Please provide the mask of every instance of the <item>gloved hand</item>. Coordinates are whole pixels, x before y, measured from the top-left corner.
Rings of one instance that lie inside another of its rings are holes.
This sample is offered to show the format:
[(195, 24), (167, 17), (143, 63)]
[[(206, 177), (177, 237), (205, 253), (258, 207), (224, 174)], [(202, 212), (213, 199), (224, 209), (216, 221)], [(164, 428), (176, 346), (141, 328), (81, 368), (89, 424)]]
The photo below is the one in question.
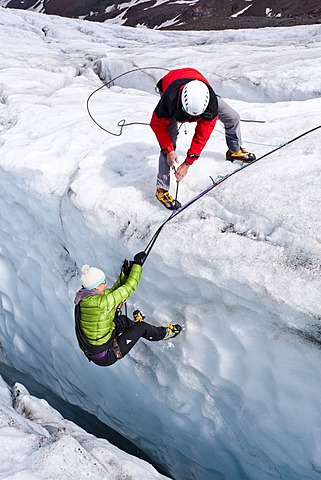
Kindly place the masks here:
[(146, 253), (142, 251), (142, 252), (137, 253), (134, 257), (133, 263), (142, 266), (146, 258)]
[(126, 259), (125, 259), (123, 263), (122, 269), (123, 273), (127, 276), (129, 276), (133, 262)]

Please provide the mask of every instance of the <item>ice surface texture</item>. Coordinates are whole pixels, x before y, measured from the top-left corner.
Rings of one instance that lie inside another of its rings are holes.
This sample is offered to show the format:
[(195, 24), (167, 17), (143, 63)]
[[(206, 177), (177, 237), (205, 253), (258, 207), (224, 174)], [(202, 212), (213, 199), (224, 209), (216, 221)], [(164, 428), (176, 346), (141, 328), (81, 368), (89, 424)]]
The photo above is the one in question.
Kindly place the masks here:
[[(167, 214), (154, 199), (158, 148), (153, 132), (144, 124), (125, 128), (122, 137), (109, 136), (92, 122), (86, 112), (86, 100), (94, 90), (120, 73), (138, 66), (179, 67), (193, 65), (208, 78), (217, 92), (246, 119), (264, 120), (266, 124), (242, 123), (243, 145), (259, 156), (320, 123), (320, 25), (277, 29), (207, 32), (161, 32), (98, 24), (0, 9), (0, 87), (0, 213), (1, 217), (0, 322), (1, 358), (69, 401), (94, 414), (133, 441), (166, 467), (175, 480), (258, 479), (312, 480), (320, 477), (320, 326), (320, 131), (305, 137), (234, 176), (165, 226), (145, 265), (141, 283), (130, 300), (129, 309), (142, 308), (149, 322), (159, 325), (169, 322), (184, 324), (184, 333), (168, 344), (140, 342), (127, 357), (109, 369), (90, 364), (77, 347), (73, 322), (73, 297), (80, 284), (77, 268), (86, 263), (103, 268), (110, 283), (118, 276), (122, 262), (144, 248)], [(152, 88), (165, 71), (150, 70), (126, 76), (109, 89), (102, 89), (91, 99), (91, 112), (101, 125), (116, 132), (118, 120), (148, 122), (158, 99)], [(222, 124), (218, 124), (202, 155), (179, 187), (179, 200), (184, 202), (210, 184), (209, 175), (227, 174), (239, 166), (224, 161), (226, 148)], [(189, 124), (186, 135), (180, 131), (177, 153), (183, 162), (194, 128)]]

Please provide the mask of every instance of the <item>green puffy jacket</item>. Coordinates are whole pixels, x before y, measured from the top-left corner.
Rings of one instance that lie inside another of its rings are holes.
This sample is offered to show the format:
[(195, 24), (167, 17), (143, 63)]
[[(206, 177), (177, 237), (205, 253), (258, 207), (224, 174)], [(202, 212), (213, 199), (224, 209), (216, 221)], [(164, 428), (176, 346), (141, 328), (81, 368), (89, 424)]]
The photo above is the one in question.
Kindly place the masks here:
[(95, 346), (99, 346), (105, 343), (110, 339), (115, 328), (114, 322), (116, 307), (128, 298), (136, 289), (141, 277), (142, 267), (137, 264), (133, 264), (130, 273), (128, 277), (122, 273), (115, 283), (110, 289), (106, 289), (102, 295), (91, 295), (81, 300), (80, 305), (80, 324), (82, 329), (90, 344)]

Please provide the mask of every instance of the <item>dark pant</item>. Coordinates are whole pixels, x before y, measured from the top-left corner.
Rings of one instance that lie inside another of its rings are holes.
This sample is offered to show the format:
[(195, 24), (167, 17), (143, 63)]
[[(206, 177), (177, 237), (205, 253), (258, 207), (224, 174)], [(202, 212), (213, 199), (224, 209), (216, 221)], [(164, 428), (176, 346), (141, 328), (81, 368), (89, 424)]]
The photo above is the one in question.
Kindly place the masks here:
[[(134, 322), (124, 315), (121, 315), (116, 322), (117, 342), (122, 355), (123, 357), (130, 351), (140, 338), (144, 338), (149, 341), (158, 341), (163, 339), (166, 333), (166, 327), (157, 327), (145, 322)], [(108, 366), (114, 364), (117, 360), (117, 358), (112, 347), (109, 348), (105, 357), (98, 359), (93, 359), (94, 363), (100, 366)]]

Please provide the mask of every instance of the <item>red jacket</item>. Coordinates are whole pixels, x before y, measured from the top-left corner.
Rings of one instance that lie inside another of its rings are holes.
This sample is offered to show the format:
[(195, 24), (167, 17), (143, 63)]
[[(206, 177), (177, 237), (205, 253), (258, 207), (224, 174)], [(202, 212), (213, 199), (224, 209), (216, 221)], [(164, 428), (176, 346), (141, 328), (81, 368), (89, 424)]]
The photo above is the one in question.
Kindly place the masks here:
[[(157, 84), (161, 97), (153, 113), (150, 125), (156, 136), (160, 145), (162, 152), (166, 154), (174, 150), (174, 148), (167, 128), (172, 118), (180, 122), (197, 122), (194, 135), (189, 149), (187, 153), (186, 161), (191, 164), (199, 157), (209, 138), (215, 126), (217, 119), (217, 100), (216, 95), (209, 83), (203, 75), (195, 69), (191, 68), (181, 68), (183, 69), (172, 70), (161, 79)], [(194, 119), (186, 115), (182, 109), (181, 98), (181, 92), (185, 84), (193, 80), (198, 80), (202, 81), (208, 86), (210, 93), (210, 99), (209, 104), (204, 113)]]

